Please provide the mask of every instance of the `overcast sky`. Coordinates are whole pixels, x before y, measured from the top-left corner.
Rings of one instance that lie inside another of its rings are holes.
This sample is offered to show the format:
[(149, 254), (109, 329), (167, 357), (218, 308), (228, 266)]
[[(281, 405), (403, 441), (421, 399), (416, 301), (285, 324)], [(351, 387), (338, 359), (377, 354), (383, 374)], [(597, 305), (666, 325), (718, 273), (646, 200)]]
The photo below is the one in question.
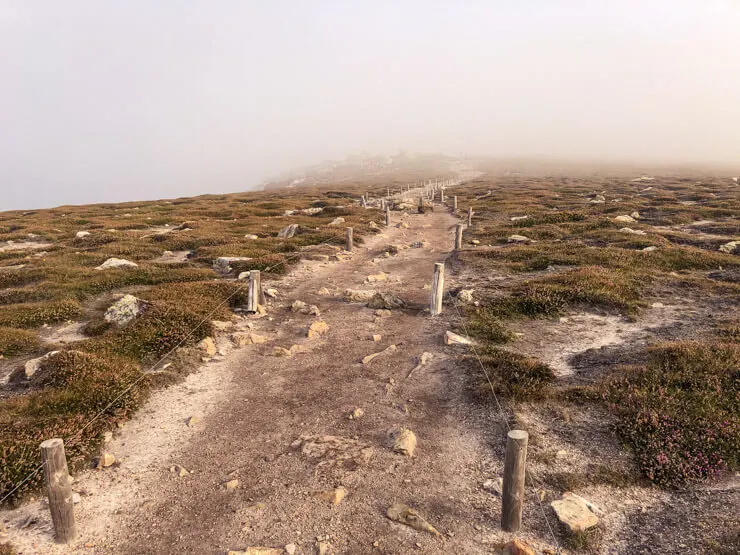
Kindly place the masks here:
[(740, 157), (740, 0), (372, 0), (232, 0), (90, 0), (0, 0), (0, 209), (39, 207), (71, 203), (146, 199), (249, 189), (289, 167), (359, 152), (392, 153), (400, 149), (453, 153), (724, 163)]

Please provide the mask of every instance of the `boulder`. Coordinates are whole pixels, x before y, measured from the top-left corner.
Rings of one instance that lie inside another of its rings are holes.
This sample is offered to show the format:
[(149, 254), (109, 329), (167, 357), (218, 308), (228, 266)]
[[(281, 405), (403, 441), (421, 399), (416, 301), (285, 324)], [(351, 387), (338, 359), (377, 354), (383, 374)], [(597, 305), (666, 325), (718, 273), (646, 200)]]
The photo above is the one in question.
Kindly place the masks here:
[(40, 357), (36, 358), (30, 360), (25, 363), (24, 368), (24, 374), (27, 379), (32, 378), (38, 371), (42, 367), (43, 362), (47, 360), (54, 355), (60, 351), (52, 351)]
[(238, 262), (253, 260), (249, 257), (227, 256), (223, 257), (219, 257), (214, 261), (213, 266), (215, 270), (225, 274), (232, 271), (231, 263)]
[(392, 445), (392, 449), (393, 451), (412, 458), (414, 455), (417, 443), (417, 439), (414, 433), (409, 428), (402, 428), (391, 433)]
[(719, 251), (730, 254), (740, 253), (740, 241), (732, 241), (727, 243), (720, 246)]
[(376, 292), (370, 299), (367, 304), (368, 308), (375, 309), (389, 309), (387, 310), (402, 308), (406, 306), (406, 302), (394, 295), (389, 293)]
[(119, 269), (128, 268), (133, 268), (139, 266), (135, 263), (124, 259), (114, 258), (109, 258), (102, 264), (94, 268), (97, 270)]
[(527, 243), (532, 242), (530, 241), (532, 240), (525, 236), (521, 235), (514, 234), (514, 235), (509, 236), (507, 240), (510, 243)]
[(295, 235), (299, 228), (298, 224), (290, 224), (278, 232), (277, 237), (285, 239), (291, 238)]
[(616, 216), (614, 219), (615, 222), (624, 223), (634, 223), (637, 221), (632, 216), (626, 215), (619, 215), (621, 216)]
[(559, 500), (555, 500), (551, 504), (558, 518), (572, 533), (581, 532), (598, 524), (599, 520), (597, 513), (601, 512), (595, 505), (583, 498), (567, 491)]
[(104, 315), (105, 321), (115, 324), (119, 326), (124, 326), (141, 314), (144, 308), (144, 303), (133, 295), (126, 294), (108, 308)]
[(372, 297), (377, 293), (372, 290), (362, 290), (348, 289), (343, 292), (343, 297), (345, 301), (350, 302), (369, 302)]

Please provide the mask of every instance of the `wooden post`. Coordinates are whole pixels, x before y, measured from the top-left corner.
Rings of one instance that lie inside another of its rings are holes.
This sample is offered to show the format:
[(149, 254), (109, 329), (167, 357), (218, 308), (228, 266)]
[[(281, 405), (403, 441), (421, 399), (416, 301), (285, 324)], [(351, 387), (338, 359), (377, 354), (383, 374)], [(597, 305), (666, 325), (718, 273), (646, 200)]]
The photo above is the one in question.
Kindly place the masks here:
[(365, 196), (363, 195), (361, 198), (361, 205), (363, 208), (367, 208), (367, 204)]
[(502, 493), (502, 508), (501, 525), (504, 531), (517, 532), (521, 526), (523, 505), (525, 490), (525, 476), (528, 433), (522, 430), (510, 430), (508, 434), (506, 449)]
[(390, 192), (390, 188), (388, 186), (387, 191), (387, 198), (390, 198), (391, 194)]
[(453, 196), (453, 211), (457, 211), (458, 207), (458, 203), (457, 196)]
[(346, 230), (346, 241), (345, 250), (348, 251), (352, 251), (353, 245), (353, 228), (351, 227), (347, 227)]
[(386, 227), (391, 225), (390, 206), (389, 204), (386, 204), (385, 211), (385, 223)]
[(457, 224), (456, 227), (455, 246), (455, 250), (459, 250), (462, 248), (463, 228), (463, 224)]
[(435, 263), (434, 270), (434, 274), (432, 287), (430, 309), (431, 316), (436, 316), (442, 312), (442, 304), (444, 285), (444, 263)]
[(468, 226), (469, 228), (472, 224), (472, 221), (473, 211), (472, 207), (469, 207), (468, 212)]
[(249, 275), (248, 297), (247, 304), (247, 312), (257, 313), (259, 309), (260, 302), (261, 282), (260, 271), (256, 270), (250, 270)]
[(63, 440), (59, 438), (43, 441), (40, 447), (42, 461), (47, 489), (48, 499), (54, 530), (55, 539), (57, 543), (67, 543), (74, 539), (76, 532), (73, 504), (73, 495), (65, 453)]

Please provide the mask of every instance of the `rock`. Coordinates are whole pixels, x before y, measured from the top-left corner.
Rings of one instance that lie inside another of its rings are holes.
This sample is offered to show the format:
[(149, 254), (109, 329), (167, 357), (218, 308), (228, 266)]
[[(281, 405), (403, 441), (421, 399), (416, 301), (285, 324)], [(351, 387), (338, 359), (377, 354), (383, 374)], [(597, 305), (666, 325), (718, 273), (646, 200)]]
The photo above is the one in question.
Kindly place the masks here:
[(502, 555), (536, 555), (535, 550), (527, 544), (521, 540), (515, 538), (511, 541), (505, 544), (503, 547)]
[(270, 298), (275, 298), (277, 297), (279, 293), (277, 289), (271, 288), (269, 288), (265, 290), (265, 295)]
[(291, 543), (284, 546), (284, 549), (287, 554), (288, 555), (294, 555), (296, 552), (297, 548), (296, 544), (292, 543)]
[(212, 320), (211, 324), (214, 329), (220, 332), (228, 331), (234, 327), (234, 323), (229, 321)]
[(652, 309), (653, 308), (664, 308), (665, 306), (663, 303), (659, 302), (655, 302), (650, 305)]
[(91, 235), (89, 231), (78, 231), (76, 234), (76, 238), (83, 238)]
[(330, 503), (335, 506), (339, 504), (344, 499), (347, 494), (347, 491), (344, 487), (340, 486), (334, 489), (318, 493), (317, 495), (320, 499)]
[(120, 269), (137, 267), (139, 266), (135, 263), (124, 259), (114, 258), (109, 258), (102, 264), (94, 268), (97, 270)]
[(215, 356), (217, 352), (217, 348), (214, 339), (211, 337), (206, 337), (195, 346), (200, 350), (204, 352), (207, 357), (211, 357)]
[(469, 338), (455, 333), (450, 331), (446, 331), (444, 339), (444, 343), (447, 345), (457, 344), (468, 345), (472, 345), (476, 343), (473, 340)]
[(380, 272), (380, 273), (367, 276), (366, 281), (369, 283), (374, 283), (382, 281), (387, 281), (389, 275), (384, 272)]
[(472, 239), (469, 243), (476, 246), (480, 244), (480, 241), (477, 239)]
[(393, 451), (412, 458), (414, 455), (417, 443), (417, 439), (414, 433), (409, 428), (402, 428), (399, 430), (394, 431), (390, 434), (393, 441), (392, 446)]
[(180, 465), (173, 465), (169, 467), (169, 472), (174, 473), (179, 477), (183, 477), (187, 476), (191, 473), (190, 472)]
[(256, 240), (260, 238), (257, 235), (253, 234), (247, 234), (246, 236), (245, 234), (245, 239), (252, 240)]
[(292, 357), (294, 353), (291, 349), (287, 349), (283, 347), (282, 347), (277, 346), (273, 348), (273, 353), (272, 351), (273, 356), (278, 357), (284, 357), (288, 358)]
[(410, 245), (410, 248), (423, 248), (425, 245), (426, 247), (426, 242), (422, 241), (418, 241), (413, 243)]
[(740, 252), (740, 241), (731, 241), (720, 246), (719, 251), (729, 254), (734, 254)]
[(299, 300), (295, 300), (291, 306), (291, 311), (295, 313), (299, 313), (304, 314), (318, 316), (320, 315), (320, 310), (314, 305), (308, 305), (304, 302)]
[(532, 240), (525, 236), (521, 235), (514, 234), (514, 235), (509, 236), (507, 240), (510, 243), (527, 243), (532, 242), (530, 241)]
[(618, 231), (622, 233), (633, 234), (642, 235), (646, 235), (646, 232), (642, 230), (635, 230), (627, 227), (623, 227)]
[(305, 259), (313, 261), (328, 262), (330, 259), (329, 255), (323, 254), (317, 254), (314, 253), (310, 254), (306, 254)]
[(350, 421), (351, 420), (355, 420), (363, 417), (365, 413), (363, 409), (361, 408), (355, 408), (349, 416)]
[(285, 239), (291, 238), (295, 235), (299, 228), (298, 224), (290, 224), (278, 232), (277, 237)]
[(518, 221), (528, 219), (529, 217), (528, 215), (525, 215), (521, 216), (516, 216), (510, 217), (510, 221)]
[(342, 217), (337, 217), (328, 224), (330, 226), (335, 226), (340, 224), (345, 223), (345, 219)]
[(343, 297), (345, 301), (350, 302), (368, 302), (375, 295), (375, 291), (347, 289), (343, 293)]
[(72, 500), (73, 504), (79, 504), (81, 501), (81, 497), (79, 493), (75, 492), (72, 496)]
[(247, 345), (259, 344), (263, 344), (267, 341), (266, 337), (262, 336), (252, 332), (236, 332), (231, 334), (230, 338), (235, 347), (241, 347)]
[(599, 194), (598, 194), (594, 196), (593, 200), (597, 202), (601, 202), (602, 203), (606, 201), (606, 199), (603, 195)]
[(378, 334), (374, 334), (372, 337), (372, 340), (375, 342), (379, 342), (382, 340), (382, 336)]
[(362, 364), (367, 364), (379, 356), (385, 354), (389, 354), (395, 352), (397, 348), (396, 345), (391, 345), (382, 351), (365, 356), (362, 360)]
[(551, 505), (560, 521), (569, 528), (572, 533), (581, 532), (598, 524), (599, 520), (597, 514), (601, 512), (595, 505), (583, 498), (570, 492), (565, 492), (561, 499), (553, 501)]
[(438, 537), (443, 536), (415, 510), (402, 503), (395, 503), (386, 510), (386, 515), (390, 520), (404, 524), (416, 530), (430, 533)]
[(201, 419), (197, 416), (191, 416), (186, 420), (186, 424), (189, 428), (193, 428)]
[(99, 459), (98, 466), (104, 468), (112, 466), (116, 461), (116, 459), (114, 455), (110, 453), (103, 453)]
[(379, 309), (375, 310), (374, 315), (379, 318), (386, 318), (391, 316), (392, 312), (388, 309)]
[[(231, 272), (232, 270), (231, 264), (235, 262), (239, 262), (253, 260), (249, 257), (227, 256), (217, 257), (213, 264), (213, 268), (217, 271), (224, 274)], [(243, 275), (244, 272), (239, 275)], [(248, 278), (248, 274), (246, 277)]]
[(304, 209), (300, 211), (302, 213), (308, 215), (314, 215), (322, 212), (323, 211), (323, 207), (309, 207), (311, 208)]
[(460, 301), (466, 303), (471, 303), (474, 301), (473, 297), (474, 289), (463, 289), (458, 292), (457, 299)]
[(248, 280), (250, 275), (250, 271), (239, 272), (237, 279), (241, 281), (246, 280)]
[(649, 246), (642, 249), (642, 252), (652, 252), (658, 249), (657, 248), (656, 246)]
[(317, 294), (322, 296), (326, 296), (331, 294), (331, 293), (328, 288), (324, 287), (322, 287), (322, 288), (318, 290)]
[(498, 495), (502, 495), (503, 487), (503, 479), (499, 477), (500, 478), (486, 480), (483, 484), (483, 489), (490, 492), (494, 493)]
[(395, 226), (398, 228), (405, 229), (407, 229), (409, 228), (409, 224), (406, 222), (401, 222)]
[(44, 361), (48, 360), (52, 356), (60, 351), (52, 351), (40, 357), (32, 359), (26, 362), (24, 366), (24, 374), (27, 379), (32, 378), (41, 367)]
[(239, 480), (237, 479), (234, 479), (227, 481), (222, 484), (223, 488), (228, 491), (232, 491), (236, 489), (239, 485)]
[(133, 295), (126, 294), (108, 308), (104, 315), (105, 321), (113, 323), (119, 326), (124, 326), (133, 320), (142, 313), (144, 307), (144, 303)]
[(379, 229), (379, 227), (377, 223), (373, 221), (372, 221), (369, 223), (369, 227), (372, 229)]
[(394, 295), (389, 293), (384, 293), (376, 292), (367, 303), (368, 308), (375, 309), (386, 309), (388, 310), (402, 308), (406, 306), (406, 302)]
[(327, 540), (321, 540), (317, 542), (317, 555), (331, 555), (331, 543)]
[(628, 215), (619, 215), (621, 216), (616, 216), (614, 219), (615, 222), (624, 223), (635, 223), (636, 221), (634, 218)]
[(282, 555), (284, 550), (274, 548), (264, 547), (247, 547), (245, 551), (229, 550), (227, 555)]
[(307, 331), (307, 337), (310, 339), (319, 337), (327, 332), (329, 327), (327, 323), (323, 321), (317, 321), (312, 323), (309, 327)]
[(294, 448), (300, 448), (303, 455), (309, 459), (323, 459), (320, 465), (333, 464), (342, 467), (346, 470), (354, 470), (368, 463), (373, 454), (373, 447), (354, 439), (344, 438), (339, 436), (321, 435), (303, 435), (290, 445)]
[(639, 212), (635, 211), (630, 214), (630, 215), (634, 220), (640, 219), (641, 216), (640, 216)]

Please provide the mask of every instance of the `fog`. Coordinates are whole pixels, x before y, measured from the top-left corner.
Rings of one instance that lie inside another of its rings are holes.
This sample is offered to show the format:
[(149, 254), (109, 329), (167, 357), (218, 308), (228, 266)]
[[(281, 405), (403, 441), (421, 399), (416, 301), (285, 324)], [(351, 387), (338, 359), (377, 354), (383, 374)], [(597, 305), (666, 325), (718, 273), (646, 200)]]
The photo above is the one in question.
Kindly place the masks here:
[(401, 149), (459, 155), (554, 157), (687, 163), (729, 163), (737, 159), (740, 145), (740, 3), (735, 0), (602, 0), (364, 1), (130, 0), (112, 1), (0, 0), (0, 209), (41, 207), (63, 204), (146, 199), (251, 189), (290, 167), (358, 153), (393, 153)]

